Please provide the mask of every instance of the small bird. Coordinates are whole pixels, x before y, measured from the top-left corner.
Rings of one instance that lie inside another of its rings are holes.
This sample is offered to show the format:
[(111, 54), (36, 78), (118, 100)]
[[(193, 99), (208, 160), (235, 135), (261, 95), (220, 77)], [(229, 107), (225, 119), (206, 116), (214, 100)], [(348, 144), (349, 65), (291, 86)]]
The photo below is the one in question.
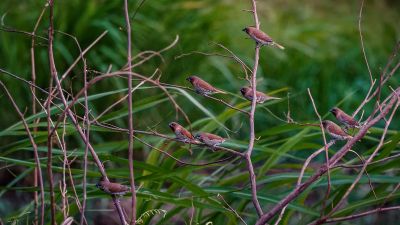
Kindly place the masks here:
[(349, 115), (345, 113), (345, 112), (340, 109), (336, 107), (335, 107), (330, 110), (330, 111), (337, 119), (340, 122), (345, 125), (346, 128), (359, 128), (360, 126), (359, 122)]
[(170, 124), (169, 122), (169, 126), (175, 134), (177, 139), (181, 141), (188, 142), (190, 142), (194, 140), (194, 138), (192, 134), (182, 126), (179, 124), (175, 122), (171, 122)]
[[(261, 92), (257, 91), (256, 92), (256, 97), (257, 95), (256, 102), (259, 103), (265, 103), (263, 102), (270, 100), (279, 99), (281, 98), (269, 96)], [(240, 91), (245, 98), (250, 101), (254, 100), (253, 99), (253, 89), (249, 87), (244, 87), (240, 89)]]
[(285, 48), (281, 45), (280, 45), (272, 40), (272, 38), (262, 31), (254, 27), (250, 26), (243, 29), (243, 31), (247, 33), (250, 37), (256, 41), (257, 45), (261, 46), (266, 45), (277, 47), (283, 50)]
[(197, 134), (196, 134), (195, 138), (206, 145), (214, 148), (220, 145), (224, 142), (225, 142), (225, 139), (217, 135), (209, 133), (199, 133)]
[(110, 182), (105, 180), (104, 177), (101, 177), (99, 182), (96, 185), (96, 187), (108, 194), (115, 195), (123, 195), (130, 191), (131, 188), (128, 186), (117, 183)]
[(327, 133), (332, 137), (337, 140), (344, 140), (354, 138), (348, 134), (339, 126), (333, 122), (328, 120), (324, 120), (323, 122), (322, 120), (322, 124)]
[(200, 78), (196, 76), (189, 76), (186, 80), (190, 82), (193, 86), (196, 92), (197, 93), (205, 96), (218, 93), (225, 94), (227, 93), (223, 91), (218, 89), (217, 89), (205, 81)]

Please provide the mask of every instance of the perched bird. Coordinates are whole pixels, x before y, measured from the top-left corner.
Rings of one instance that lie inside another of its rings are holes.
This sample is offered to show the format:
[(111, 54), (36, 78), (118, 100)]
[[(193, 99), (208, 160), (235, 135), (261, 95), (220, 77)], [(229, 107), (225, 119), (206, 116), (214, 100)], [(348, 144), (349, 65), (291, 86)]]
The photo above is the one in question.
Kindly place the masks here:
[(193, 86), (196, 92), (197, 93), (201, 95), (209, 95), (218, 93), (227, 94), (224, 91), (217, 89), (205, 81), (200, 78), (196, 76), (189, 76), (186, 80), (190, 82)]
[[(280, 98), (269, 96), (261, 92), (257, 91), (256, 92), (256, 102), (259, 103), (264, 103), (266, 101), (276, 99), (280, 99)], [(250, 101), (254, 100), (253, 99), (253, 89), (249, 87), (244, 87), (240, 89), (240, 91), (245, 98)]]
[(217, 135), (209, 133), (199, 133), (197, 134), (196, 134), (195, 138), (201, 142), (207, 145), (208, 146), (215, 148), (216, 147), (226, 141), (225, 140), (225, 139)]
[(190, 142), (194, 140), (194, 138), (192, 134), (182, 126), (179, 124), (175, 122), (171, 122), (169, 125), (169, 126), (175, 134), (177, 139), (186, 142)]
[(348, 134), (339, 126), (333, 122), (328, 120), (325, 120), (321, 122), (326, 132), (332, 137), (337, 140), (343, 140), (350, 139), (353, 137)]
[(250, 37), (256, 41), (257, 45), (263, 46), (264, 45), (268, 45), (272, 46), (277, 47), (283, 50), (285, 48), (281, 45), (280, 45), (272, 40), (272, 38), (262, 31), (254, 27), (250, 26), (243, 29), (243, 31), (247, 33)]
[(340, 122), (345, 125), (346, 128), (359, 128), (360, 126), (359, 122), (349, 115), (345, 113), (345, 112), (340, 109), (336, 107), (335, 107), (330, 110), (330, 111), (337, 119)]
[(110, 182), (105, 180), (103, 176), (98, 183), (97, 182), (96, 187), (108, 194), (115, 195), (123, 195), (130, 191), (130, 187), (128, 186), (117, 183)]

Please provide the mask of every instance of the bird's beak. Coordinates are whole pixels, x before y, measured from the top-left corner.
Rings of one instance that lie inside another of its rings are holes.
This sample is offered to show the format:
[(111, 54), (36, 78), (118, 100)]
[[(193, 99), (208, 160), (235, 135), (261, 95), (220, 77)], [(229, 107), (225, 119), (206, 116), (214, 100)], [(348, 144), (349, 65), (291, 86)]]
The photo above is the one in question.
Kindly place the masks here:
[(334, 111), (334, 109), (333, 108), (328, 111), (333, 113)]
[(245, 28), (243, 29), (241, 30), (245, 32), (246, 32), (246, 28)]

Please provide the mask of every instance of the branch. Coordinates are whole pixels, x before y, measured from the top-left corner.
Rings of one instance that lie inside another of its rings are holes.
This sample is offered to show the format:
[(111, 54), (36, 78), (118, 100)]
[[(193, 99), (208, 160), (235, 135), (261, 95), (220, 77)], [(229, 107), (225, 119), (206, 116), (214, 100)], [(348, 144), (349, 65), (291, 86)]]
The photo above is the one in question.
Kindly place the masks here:
[(175, 157), (169, 153), (154, 146), (144, 141), (136, 136), (134, 136), (134, 138), (143, 144), (164, 154), (171, 158), (177, 162), (183, 165), (198, 166), (205, 166), (219, 163), (224, 162), (233, 158), (234, 157), (230, 156), (226, 158), (212, 162), (198, 164), (185, 162)]
[[(99, 170), (102, 175), (107, 182), (108, 178), (104, 168), (93, 147), (92, 147), (87, 139), (85, 134), (76, 119), (74, 114), (68, 107), (67, 101), (64, 95), (60, 80), (58, 77), (57, 72), (55, 66), (52, 46), (53, 42), (53, 35), (54, 31), (53, 24), (53, 0), (49, 0), (50, 12), (50, 16), (49, 39), (49, 56), (50, 66), (52, 78), (55, 82), (58, 94), (65, 108), (65, 111), (71, 120), (79, 134), (81, 138), (85, 143), (88, 147), (91, 152), (93, 158), (96, 163)], [(116, 207), (122, 224), (126, 224), (125, 216), (120, 205), (120, 203), (115, 196), (111, 196), (113, 197), (114, 204)], [(52, 223), (55, 224), (54, 218), (52, 216)], [(48, 112), (48, 116), (50, 116), (50, 112)], [(50, 105), (51, 100), (50, 102), (46, 105)], [(52, 93), (51, 91), (48, 92)], [(53, 211), (53, 206), (52, 209)]]
[(325, 221), (325, 223), (331, 223), (335, 222), (352, 220), (358, 218), (372, 214), (377, 213), (394, 210), (400, 210), (400, 206), (392, 206), (394, 207), (380, 208), (379, 208), (371, 210), (361, 213), (348, 216), (342, 217), (332, 218)]
[(30, 142), (34, 151), (34, 158), (36, 165), (35, 169), (37, 170), (39, 185), (40, 189), (41, 209), (41, 224), (44, 224), (44, 213), (45, 197), (45, 193), (43, 181), (43, 177), (41, 168), (41, 164), (39, 159), (38, 148), (36, 143), (29, 129), (29, 127), (25, 120), (24, 115), (22, 114), (14, 100), (6, 87), (3, 82), (0, 81), (0, 84), (4, 90), (4, 91), (10, 100), (14, 108), (21, 119), (24, 127), (28, 136)]
[(127, 98), (128, 104), (128, 150), (129, 172), (130, 176), (131, 194), (132, 192), (131, 201), (131, 217), (130, 224), (135, 225), (136, 221), (136, 193), (134, 176), (133, 151), (133, 132), (134, 132), (133, 128), (132, 95), (132, 69), (131, 62), (132, 58), (131, 53), (131, 28), (129, 15), (128, 0), (124, 0), (124, 10), (126, 26), (127, 34), (127, 57), (128, 67), (127, 71), (129, 72), (128, 79), (128, 100)]
[[(35, 85), (36, 83), (36, 73), (35, 50), (35, 38), (36, 32), (41, 21), (47, 8), (47, 4), (45, 4), (35, 24), (34, 28), (32, 32), (31, 47), (30, 51), (31, 57), (31, 70), (32, 84)], [(31, 89), (32, 97), (32, 113), (34, 116), (37, 112), (36, 107), (36, 90), (37, 89), (32, 86), (29, 88)], [(37, 187), (38, 185), (38, 177), (42, 179), (41, 168), (37, 166), (34, 170), (34, 186)], [(34, 194), (35, 209), (35, 213), (34, 224), (38, 224), (38, 200), (37, 191), (35, 191)], [(45, 193), (41, 194), (41, 220), (40, 224), (43, 225), (44, 223), (45, 204), (44, 203), (44, 194)], [(34, 126), (33, 131), (33, 135), (35, 136), (37, 132), (37, 128), (38, 127)], [(41, 180), (40, 181), (41, 187), (42, 188), (43, 184), (43, 180)], [(38, 118), (37, 123), (40, 122)], [(42, 189), (41, 189), (41, 193), (44, 190)]]
[[(394, 106), (394, 104), (397, 100), (398, 96), (400, 93), (400, 88), (397, 88), (395, 92), (388, 97), (389, 101), (385, 106), (381, 112), (375, 117), (370, 119), (364, 124), (356, 135), (351, 139), (334, 155), (330, 158), (329, 165), (333, 166), (344, 157), (351, 147), (365, 136), (369, 128), (370, 128), (378, 122), (389, 113), (390, 109)], [(276, 205), (266, 213), (257, 221), (256, 225), (259, 225), (267, 223), (273, 217), (284, 207), (296, 198), (302, 193), (312, 184), (316, 181), (324, 174), (327, 172), (327, 167), (325, 163), (324, 165), (307, 180), (299, 186), (297, 187)]]
[[(350, 186), (343, 195), (339, 201), (333, 209), (324, 217), (310, 224), (315, 224), (315, 225), (324, 223), (329, 217), (331, 215), (342, 205), (349, 195), (361, 178), (368, 165), (372, 160), (378, 152), (384, 143), (384, 142), (389, 125), (390, 125), (394, 115), (400, 103), (400, 101), (397, 99), (397, 103), (392, 111), (392, 112), (389, 119), (386, 123), (383, 134), (382, 133), (381, 139), (378, 145), (375, 149), (374, 151), (369, 157), (364, 164), (364, 165), (356, 178)], [(399, 96), (394, 96), (397, 98), (392, 98), (394, 99), (399, 98), (398, 97)]]
[[(51, 93), (48, 97), (49, 100), (46, 105), (47, 111), (47, 127), (48, 135), (47, 144), (48, 148), (47, 157), (48, 157), (47, 164), (47, 170), (49, 179), (50, 193), (50, 197), (51, 219), (51, 224), (54, 225), (56, 224), (55, 211), (55, 201), (53, 181), (52, 162), (52, 138), (53, 136), (51, 130), (51, 101), (52, 97)], [(54, 25), (54, 19), (53, 15), (54, 11), (54, 4), (53, 0), (49, 0), (49, 12), (50, 10), (49, 20), (48, 41), (48, 52), (50, 69), (51, 77), (50, 76), (49, 92), (52, 93), (53, 83), (53, 79), (58, 76), (57, 73), (54, 60), (53, 47)]]
[(311, 92), (309, 88), (307, 89), (310, 98), (315, 112), (318, 118), (320, 127), (322, 134), (324, 144), (325, 154), (325, 158), (327, 166), (327, 179), (328, 177), (327, 184), (328, 186), (326, 192), (325, 198), (322, 204), (321, 211), (321, 215), (323, 214), (326, 202), (329, 197), (330, 192), (331, 188), (330, 168), (329, 161), (329, 154), (328, 147), (329, 149), (326, 139), (326, 137), (320, 114), (319, 114), (313, 98)]
[[(200, 146), (204, 147), (208, 147), (208, 146), (200, 142), (196, 141), (190, 141), (192, 142), (185, 141), (167, 136), (167, 135), (162, 134), (155, 131), (150, 131), (134, 130), (135, 135), (136, 134), (141, 134), (159, 137), (167, 140), (184, 143), (187, 144)], [(228, 148), (219, 146), (215, 146), (213, 150), (219, 150), (227, 152), (238, 156), (244, 159), (245, 155), (246, 154)], [(128, 132), (128, 129), (125, 129), (117, 127), (116, 126), (107, 124), (107, 125), (95, 121), (94, 124), (100, 127), (106, 128), (114, 131), (127, 132)]]
[(368, 70), (371, 83), (371, 86), (373, 86), (373, 79), (372, 74), (368, 61), (365, 50), (363, 37), (361, 23), (362, 19), (362, 15), (364, 6), (364, 0), (362, 0), (359, 14), (358, 26), (360, 38), (360, 40), (362, 51), (366, 65)]
[[(259, 217), (263, 215), (262, 209), (258, 200), (257, 194), (256, 177), (252, 163), (251, 159), (251, 155), (254, 147), (255, 137), (255, 131), (254, 118), (257, 98), (256, 97), (256, 88), (257, 82), (256, 78), (258, 67), (259, 61), (259, 57), (260, 45), (256, 44), (255, 51), (255, 56), (254, 63), (251, 80), (251, 86), (253, 93), (253, 98), (251, 104), (250, 116), (249, 120), (250, 126), (250, 136), (249, 145), (247, 151), (245, 155), (247, 164), (247, 168), (249, 172), (252, 196), (252, 201), (255, 208)], [(254, 19), (256, 24), (256, 28), (259, 29), (260, 25), (258, 19), (257, 11), (256, 6), (256, 0), (251, 0), (252, 2)]]

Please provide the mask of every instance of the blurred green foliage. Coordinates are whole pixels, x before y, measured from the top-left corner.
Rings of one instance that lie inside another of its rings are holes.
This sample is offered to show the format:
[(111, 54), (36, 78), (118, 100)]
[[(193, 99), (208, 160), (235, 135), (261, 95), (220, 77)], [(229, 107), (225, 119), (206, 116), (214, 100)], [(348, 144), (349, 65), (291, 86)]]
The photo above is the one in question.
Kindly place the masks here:
[[(257, 2), (262, 29), (278, 42), (286, 47), (285, 51), (264, 47), (261, 52), (258, 89), (284, 98), (284, 100), (267, 104), (256, 112), (257, 134), (261, 139), (257, 142), (254, 162), (261, 170), (258, 183), (265, 185), (260, 192), (262, 205), (268, 207), (290, 191), (297, 176), (294, 170), (298, 170), (308, 152), (321, 146), (319, 130), (286, 125), (270, 114), (283, 118), (288, 109), (286, 96), (289, 91), (291, 115), (296, 120), (317, 120), (305, 90), (310, 87), (321, 115), (337, 104), (351, 113), (363, 99), (370, 85), (370, 80), (361, 49), (358, 27), (359, 1), (318, 1), (270, 0)], [(250, 7), (249, 1), (224, 0), (220, 1), (202, 0), (188, 1), (146, 0), (132, 20), (133, 38), (133, 56), (145, 50), (159, 50), (168, 45), (179, 35), (178, 45), (164, 54), (162, 59), (156, 58), (133, 71), (150, 76), (157, 67), (161, 70), (163, 82), (188, 86), (185, 79), (188, 75), (197, 74), (221, 89), (229, 91), (231, 95), (221, 97), (234, 104), (241, 104), (242, 99), (237, 96), (241, 87), (247, 85), (240, 65), (227, 58), (194, 54), (183, 57), (175, 57), (194, 51), (229, 54), (214, 43), (223, 44), (251, 67), (253, 63), (254, 43), (240, 30), (253, 23), (252, 15), (244, 10)], [(136, 142), (138, 181), (144, 186), (139, 195), (139, 214), (151, 209), (169, 207), (167, 215), (159, 224), (167, 224), (176, 213), (189, 222), (189, 211), (193, 204), (196, 208), (195, 221), (203, 224), (210, 220), (217, 224), (236, 224), (237, 218), (231, 213), (227, 212), (213, 196), (217, 193), (224, 193), (228, 201), (251, 223), (255, 217), (248, 190), (235, 192), (236, 185), (246, 186), (248, 178), (242, 163), (237, 162), (219, 167), (175, 167), (177, 163)], [(115, 72), (126, 64), (126, 37), (122, 1), (88, 0), (55, 1), (55, 29), (76, 36), (81, 48), (88, 47), (104, 30), (109, 32), (87, 55), (88, 70), (106, 72), (110, 65)], [(362, 22), (362, 30), (366, 52), (374, 79), (378, 77), (400, 35), (400, 4), (396, 1), (375, 1), (366, 1)], [(190, 99), (177, 90), (172, 90), (196, 129), (224, 134), (221, 124), (238, 133), (227, 133), (233, 137), (226, 146), (244, 150), (248, 139), (247, 118), (228, 110), (222, 105), (195, 95)], [(134, 93), (135, 128), (144, 130), (152, 128), (164, 133), (170, 132), (166, 124), (175, 119), (173, 108), (160, 91), (154, 88), (144, 88)], [(18, 152), (23, 159), (30, 155), (30, 148), (16, 114), (3, 93), (0, 97), (1, 110), (0, 161), (32, 168), (32, 161), (15, 161), (11, 154)], [(24, 34), (0, 31), (0, 67), (28, 80), (31, 80), (30, 52), (31, 38)], [(110, 160), (108, 171), (111, 177), (127, 180), (128, 174), (127, 165), (125, 135), (93, 128), (93, 143), (103, 160)], [(45, 1), (22, 1), (16, 4), (14, 0), (2, 0), (0, 4), (1, 26), (31, 32)], [(126, 93), (126, 79), (110, 78), (91, 87), (91, 113), (98, 114)], [(55, 42), (55, 58), (58, 71), (61, 75), (79, 55), (79, 49), (72, 38), (57, 31)], [(27, 85), (1, 73), (0, 78), (12, 92), (20, 108), (27, 111), (27, 117), (31, 115), (31, 91)], [(36, 39), (37, 85), (48, 88), (49, 72), (46, 40)], [(295, 212), (303, 212), (302, 223), (320, 214), (314, 207), (320, 202), (307, 205), (305, 195), (290, 206), (283, 222), (295, 224), (289, 218)], [(65, 89), (76, 93), (82, 86), (82, 63), (79, 63), (65, 83)], [(126, 128), (127, 107), (123, 105), (105, 116), (103, 120)], [(383, 191), (394, 182), (388, 174), (384, 174), (385, 168), (373, 167), (377, 174), (370, 175)], [(356, 203), (337, 213), (353, 212), (356, 206), (369, 206), (384, 200), (374, 200), (370, 193), (360, 192), (366, 199), (356, 198)], [(339, 184), (333, 195), (333, 202), (351, 180), (351, 175), (335, 171), (332, 175)], [(190, 159), (186, 150), (147, 136), (145, 140), (157, 146), (176, 150), (173, 155)], [(27, 205), (9, 205), (0, 200), (0, 216), (20, 214)], [(77, 155), (82, 156), (83, 146), (69, 124), (68, 140)], [(365, 152), (371, 151), (381, 130), (377, 128), (369, 137), (368, 142), (359, 144), (359, 149)], [(213, 161), (223, 157), (221, 153), (213, 155), (200, 149), (194, 160)], [(46, 37), (48, 23), (47, 12), (36, 34)], [(91, 207), (95, 207), (96, 200), (101, 194), (90, 186)], [(44, 123), (37, 137), (38, 144), (46, 143)], [(89, 175), (93, 184), (98, 176), (97, 171), (92, 164)], [(131, 16), (141, 1), (131, 1)], [(398, 145), (387, 148), (386, 155), (398, 151)], [(73, 175), (80, 180), (82, 172), (79, 165)], [(388, 83), (394, 86), (399, 85), (399, 79), (395, 77)], [(398, 133), (390, 130), (393, 140), (398, 140)], [(94, 212), (89, 212), (87, 217), (93, 219)], [(42, 99), (47, 97), (39, 92), (38, 97)], [(288, 171), (280, 174), (274, 174), (278, 170)], [(326, 179), (316, 185), (326, 185)], [(209, 111), (201, 110), (200, 103)], [(75, 206), (70, 210), (78, 214)], [(396, 121), (392, 127), (400, 127)], [(369, 180), (361, 180), (365, 186)], [(91, 78), (98, 74), (90, 72)], [(246, 102), (242, 107), (249, 108)], [(14, 124), (12, 129), (4, 130)]]
[[(316, 98), (319, 109), (324, 112), (344, 98), (348, 97), (343, 103), (345, 109), (353, 110), (369, 88), (368, 72), (361, 52), (359, 33), (357, 28), (360, 3), (356, 1), (308, 1), (301, 3), (293, 1), (261, 1), (258, 8), (262, 27), (269, 35), (286, 47), (286, 51), (264, 48), (261, 54), (259, 89), (266, 92), (287, 87), (293, 97), (292, 104), (293, 111), (309, 103), (309, 99), (304, 95), (306, 88), (311, 88)], [(245, 26), (253, 24), (252, 15), (241, 10), (249, 8), (248, 1), (171, 1), (146, 1), (138, 12), (133, 22), (133, 52), (137, 53), (144, 50), (158, 50), (172, 42), (176, 35), (181, 36), (178, 46), (165, 55), (165, 62), (160, 64), (158, 60), (140, 67), (139, 72), (150, 75), (159, 64), (163, 74), (162, 81), (186, 85), (184, 78), (190, 74), (198, 74), (223, 89), (236, 93), (246, 82), (239, 79), (245, 77), (240, 67), (231, 60), (218, 57), (207, 57), (200, 55), (194, 55), (174, 60), (175, 56), (192, 51), (215, 52), (225, 53), (222, 49), (211, 43), (221, 43), (251, 65), (254, 45), (241, 30)], [(108, 30), (108, 35), (88, 53), (88, 64), (91, 70), (105, 71), (111, 64), (115, 70), (124, 66), (126, 42), (121, 4), (117, 1), (86, 1), (70, 0), (57, 3), (55, 25), (56, 29), (76, 36), (82, 48), (87, 47), (103, 30)], [(369, 1), (366, 5), (362, 22), (366, 51), (374, 78), (378, 77), (400, 33), (398, 22), (400, 18), (398, 13), (399, 3), (387, 1)], [(20, 34), (1, 32), (0, 67), (30, 80), (30, 38)], [(3, 1), (0, 5), (4, 25), (21, 30), (31, 31), (43, 5), (36, 1), (28, 1), (15, 5), (13, 1)], [(57, 34), (56, 45), (57, 67), (58, 71), (64, 71), (80, 53), (72, 39), (62, 34)], [(37, 40), (37, 56), (38, 84), (43, 87), (48, 86), (48, 68), (45, 41)], [(4, 77), (10, 87), (20, 89), (20, 95), (16, 96), (18, 101), (26, 106), (30, 105), (26, 96), (30, 94), (29, 89), (9, 77)], [(125, 82), (114, 79), (95, 86), (91, 90), (106, 90), (123, 87)], [(309, 106), (304, 113), (293, 115), (299, 119), (314, 119)], [(38, 35), (46, 36), (47, 21), (40, 24)], [(82, 72), (78, 66), (71, 79), (82, 79)], [(286, 104), (281, 104), (274, 111), (281, 116), (286, 109)], [(1, 117), (14, 117), (9, 108), (1, 111)], [(139, 2), (132, 2), (132, 6), (137, 6)], [(14, 120), (7, 120), (3, 126)], [(279, 93), (283, 98), (287, 93)]]

